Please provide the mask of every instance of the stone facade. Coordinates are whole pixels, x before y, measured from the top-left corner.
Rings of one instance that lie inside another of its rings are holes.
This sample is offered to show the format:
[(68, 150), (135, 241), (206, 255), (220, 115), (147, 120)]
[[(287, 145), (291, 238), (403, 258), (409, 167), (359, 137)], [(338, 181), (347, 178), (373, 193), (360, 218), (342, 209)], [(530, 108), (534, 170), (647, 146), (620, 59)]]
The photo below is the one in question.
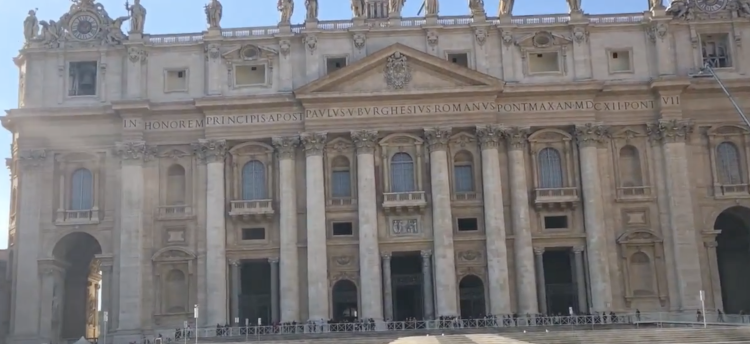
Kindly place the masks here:
[[(318, 22), (312, 7), (304, 25), (289, 26), (290, 8), (281, 5), (283, 23), (273, 28), (221, 28), (221, 3), (214, 0), (206, 10), (209, 30), (200, 34), (150, 35), (143, 32), (146, 11), (137, 0), (129, 9), (135, 21), (128, 36), (121, 32), (122, 18), (114, 19), (90, 0), (77, 0), (58, 22), (38, 22), (32, 10), (25, 23), (26, 44), (15, 61), (19, 69), (19, 106), (1, 120), (13, 136), (11, 167), (10, 258), (12, 289), (9, 332), (11, 342), (34, 342), (112, 334), (116, 343), (129, 341), (145, 332), (182, 326), (183, 320), (210, 327), (243, 318), (288, 322), (353, 315), (346, 304), (361, 318), (392, 319), (404, 316), (402, 286), (414, 285), (419, 317), (489, 314), (577, 312), (696, 311), (702, 289), (708, 309), (747, 309), (750, 299), (737, 292), (742, 263), (723, 251), (722, 230), (747, 231), (750, 208), (748, 131), (714, 79), (691, 76), (708, 63), (746, 110), (749, 62), (742, 38), (750, 34), (745, 1), (733, 0), (720, 9), (674, 4), (668, 9), (656, 3), (643, 14), (589, 15), (572, 6), (570, 15), (513, 17), (505, 0), (501, 18), (489, 18), (476, 7), (470, 17), (438, 17), (436, 0), (425, 18), (405, 18), (383, 1), (367, 1), (351, 21)], [(92, 308), (99, 294), (106, 317)], [(419, 275), (401, 273), (411, 260)], [(247, 291), (262, 283), (264, 292)]]

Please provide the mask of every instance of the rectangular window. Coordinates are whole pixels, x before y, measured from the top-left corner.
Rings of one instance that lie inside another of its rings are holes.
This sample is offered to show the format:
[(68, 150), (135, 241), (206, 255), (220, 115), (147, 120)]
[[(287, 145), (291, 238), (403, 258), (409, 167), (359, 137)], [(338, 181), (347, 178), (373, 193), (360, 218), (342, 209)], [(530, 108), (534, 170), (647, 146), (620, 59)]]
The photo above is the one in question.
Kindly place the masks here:
[(239, 66), (235, 66), (235, 86), (243, 86), (266, 85), (266, 65), (241, 65)]
[(336, 223), (332, 223), (332, 232), (333, 236), (349, 236), (353, 235), (353, 224), (350, 222), (334, 222)]
[(568, 216), (544, 216), (544, 225), (545, 229), (568, 229)]
[(478, 220), (475, 218), (460, 218), (458, 219), (457, 220), (457, 228), (459, 232), (472, 231), (477, 231), (478, 229)]
[(265, 240), (266, 236), (265, 235), (265, 228), (243, 228), (242, 231), (242, 240)]
[(708, 65), (713, 68), (725, 68), (732, 67), (732, 62), (729, 47), (729, 39), (728, 34), (704, 34), (700, 36), (701, 40), (701, 47), (702, 51), (703, 65)]
[(615, 73), (632, 72), (632, 67), (631, 56), (630, 51), (624, 50), (614, 50), (609, 52), (609, 63), (610, 73)]
[(68, 96), (92, 96), (96, 95), (97, 83), (97, 61), (82, 61), (80, 62), (72, 62), (69, 64), (68, 89)]
[(333, 171), (331, 176), (332, 186), (332, 197), (344, 198), (351, 197), (351, 186), (350, 171), (346, 170), (347, 171)]
[(469, 63), (468, 54), (466, 53), (451, 53), (447, 55), (447, 57), (448, 61), (464, 67), (469, 67)]
[(473, 170), (471, 165), (458, 165), (454, 167), (454, 171), (455, 193), (465, 193), (474, 192), (473, 181)]
[(545, 52), (543, 53), (529, 53), (527, 58), (528, 64), (529, 73), (547, 73), (560, 72), (559, 55), (557, 52)]
[(182, 92), (187, 91), (188, 82), (187, 81), (187, 70), (168, 70), (165, 74), (165, 92)]
[(347, 66), (347, 58), (345, 57), (332, 57), (326, 59), (326, 73), (329, 74)]

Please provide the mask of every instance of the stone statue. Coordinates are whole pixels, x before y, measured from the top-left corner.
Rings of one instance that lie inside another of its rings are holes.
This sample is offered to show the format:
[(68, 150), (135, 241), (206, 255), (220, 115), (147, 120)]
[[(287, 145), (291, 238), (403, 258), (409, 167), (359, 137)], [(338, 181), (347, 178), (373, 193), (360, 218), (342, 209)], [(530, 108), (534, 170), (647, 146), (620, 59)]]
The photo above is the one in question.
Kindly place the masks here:
[(406, 0), (389, 0), (389, 16), (395, 17), (399, 17), (401, 16), (401, 12)]
[(36, 16), (36, 10), (30, 10), (24, 22), (24, 34), (25, 42), (28, 43), (38, 36), (40, 28), (38, 20)]
[(657, 9), (659, 8), (663, 8), (662, 0), (649, 0), (649, 10)]
[(53, 20), (48, 21), (40, 21), (39, 23), (42, 27), (41, 36), (41, 40), (46, 48), (58, 48), (60, 44), (60, 40), (64, 37), (64, 30), (61, 25)]
[(203, 7), (206, 15), (208, 25), (210, 29), (220, 28), (220, 22), (222, 18), (223, 8), (222, 4), (217, 0), (211, 0), (211, 2)]
[(666, 13), (672, 15), (674, 19), (687, 19), (689, 15), (689, 8), (686, 0), (673, 0), (670, 4), (669, 8), (666, 11)]
[[(109, 26), (105, 28), (106, 35), (105, 36), (105, 43), (112, 45), (119, 44), (128, 39), (126, 37), (122, 30), (122, 24), (127, 20), (131, 18), (127, 16), (122, 16), (110, 22)], [(131, 31), (132, 29), (132, 21), (131, 23)], [(136, 32), (130, 31), (134, 33)]]
[(425, 0), (425, 15), (428, 16), (437, 16), (439, 11), (439, 1), (437, 0)]
[(294, 8), (294, 4), (293, 0), (278, 0), (277, 7), (278, 12), (279, 10), (280, 16), (280, 20), (279, 24), (284, 24), (289, 25), (293, 14)]
[(318, 0), (307, 0), (305, 1), (306, 11), (306, 21), (317, 21), (318, 17)]
[(567, 0), (568, 5), (569, 9), (569, 13), (581, 13), (582, 11), (581, 4), (581, 0)]
[(506, 16), (512, 15), (512, 13), (514, 5), (514, 0), (500, 0), (499, 12), (501, 16), (505, 15)]
[(351, 0), (351, 6), (352, 14), (354, 18), (360, 18), (365, 16), (365, 5), (364, 0)]
[(738, 15), (742, 17), (750, 17), (750, 0), (737, 0), (736, 4), (737, 4)]
[(140, 4), (140, 0), (134, 0), (132, 7), (127, 0), (126, 0), (125, 7), (126, 11), (130, 14), (130, 24), (131, 26), (130, 33), (135, 33), (142, 34), (144, 29), (145, 21), (147, 12), (145, 8)]
[(482, 15), (485, 13), (484, 10), (484, 0), (469, 0), (468, 3), (469, 8), (472, 15), (478, 15), (476, 14)]

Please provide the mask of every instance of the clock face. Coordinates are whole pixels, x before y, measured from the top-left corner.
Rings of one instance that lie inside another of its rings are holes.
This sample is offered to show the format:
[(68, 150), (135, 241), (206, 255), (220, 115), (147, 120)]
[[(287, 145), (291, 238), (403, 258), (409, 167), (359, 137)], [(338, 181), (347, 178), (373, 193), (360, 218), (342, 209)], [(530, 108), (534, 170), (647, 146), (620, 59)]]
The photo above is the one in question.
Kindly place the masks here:
[(74, 17), (71, 21), (70, 27), (72, 35), (77, 39), (82, 40), (89, 40), (94, 38), (98, 34), (99, 30), (99, 24), (98, 20), (93, 16), (88, 14), (85, 14)]
[(720, 11), (724, 9), (728, 4), (728, 0), (695, 0), (694, 4), (697, 8), (706, 13), (715, 13)]

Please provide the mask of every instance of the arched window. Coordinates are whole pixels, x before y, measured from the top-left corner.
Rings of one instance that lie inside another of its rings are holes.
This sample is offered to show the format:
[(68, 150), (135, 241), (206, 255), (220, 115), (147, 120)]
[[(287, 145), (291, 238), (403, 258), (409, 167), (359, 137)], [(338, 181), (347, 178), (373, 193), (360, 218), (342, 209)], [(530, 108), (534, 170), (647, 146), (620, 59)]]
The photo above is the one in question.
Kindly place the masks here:
[(541, 150), (538, 154), (539, 178), (540, 188), (563, 188), (563, 175), (561, 158), (559, 152), (553, 148), (548, 147)]
[(733, 143), (727, 142), (723, 142), (716, 148), (717, 152), (716, 163), (719, 183), (723, 185), (731, 185), (742, 184), (739, 152), (737, 148)]
[(414, 172), (414, 165), (412, 157), (406, 153), (400, 152), (393, 155), (390, 166), (391, 170), (391, 192), (410, 192), (415, 191)]
[(185, 170), (180, 164), (174, 164), (168, 168), (167, 175), (167, 205), (173, 206), (174, 205), (185, 205)]
[(71, 185), (70, 210), (89, 210), (93, 208), (93, 203), (92, 199), (93, 195), (93, 182), (92, 173), (87, 169), (82, 168), (77, 170), (72, 174)]
[(349, 160), (343, 156), (338, 156), (332, 160), (331, 189), (331, 196), (339, 198), (347, 198), (351, 197), (351, 177)]
[(471, 153), (465, 151), (461, 151), (454, 156), (454, 193), (469, 193), (475, 191), (473, 176), (473, 159)]
[(619, 167), (621, 187), (630, 187), (643, 186), (642, 172), (640, 162), (639, 151), (634, 147), (630, 145), (626, 145), (620, 149), (619, 156)]
[(242, 194), (243, 200), (259, 200), (266, 199), (266, 173), (264, 164), (257, 160), (252, 160), (245, 164), (242, 170)]

